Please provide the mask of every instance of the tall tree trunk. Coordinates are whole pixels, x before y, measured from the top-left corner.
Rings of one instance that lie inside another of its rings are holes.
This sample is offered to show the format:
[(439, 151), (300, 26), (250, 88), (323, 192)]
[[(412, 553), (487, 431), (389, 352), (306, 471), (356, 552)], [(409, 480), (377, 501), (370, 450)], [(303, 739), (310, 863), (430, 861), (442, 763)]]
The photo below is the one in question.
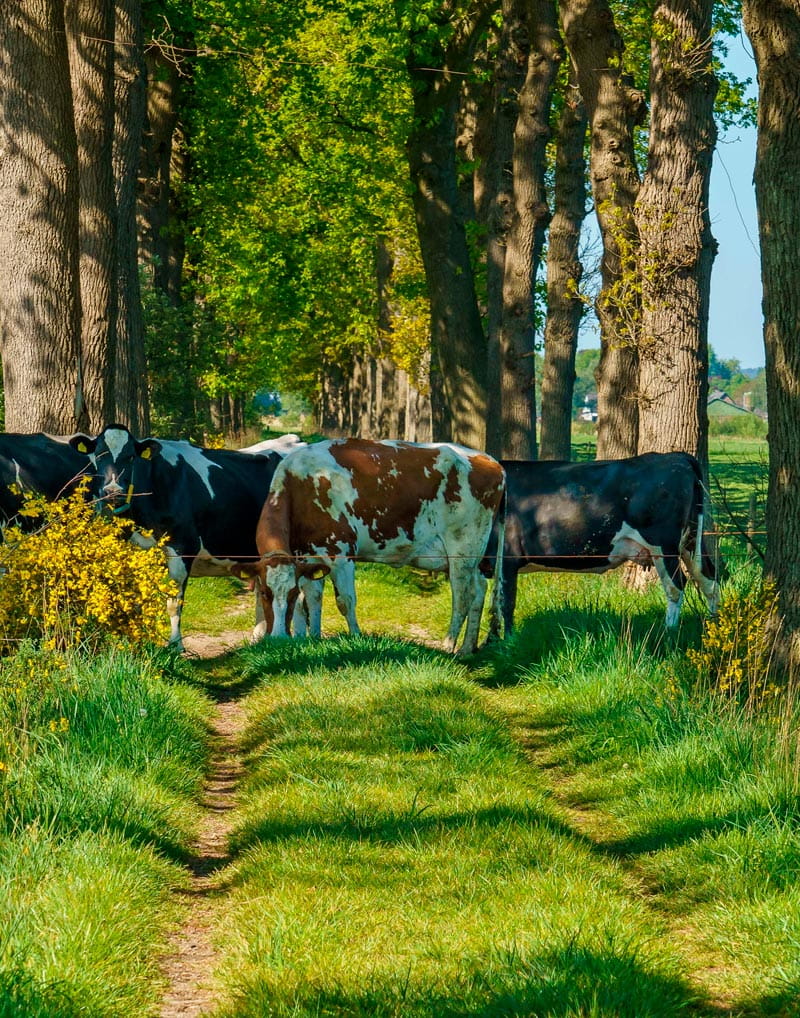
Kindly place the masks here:
[(501, 457), (503, 444), (503, 373), (502, 343), (504, 284), (507, 245), (514, 212), (514, 140), (520, 105), (519, 100), (525, 81), (531, 44), (527, 21), (528, 0), (502, 0), (502, 26), (499, 37), (494, 72), (493, 114), (486, 144), (488, 168), (486, 173), (487, 187), (483, 202), (487, 230), (486, 253), (487, 331), (487, 412), (486, 449), (491, 455)]
[(645, 115), (643, 94), (632, 87), (621, 72), (623, 43), (607, 0), (561, 0), (561, 15), (567, 44), (586, 107), (591, 130), (590, 169), (593, 195), (603, 242), (601, 270), (602, 287), (597, 306), (601, 332), (601, 357), (598, 372), (598, 458), (616, 458), (636, 454), (638, 442), (636, 325), (639, 311), (635, 273), (637, 240), (633, 208), (640, 187), (633, 146), (633, 126)]
[(712, 66), (711, 23), (713, 0), (664, 0), (656, 6), (651, 47), (651, 119), (647, 171), (634, 209), (638, 226), (642, 311), (639, 341), (639, 452), (685, 450), (697, 456), (707, 469), (708, 318), (711, 272), (716, 246), (711, 231), (708, 198), (712, 157), (717, 135), (712, 111), (717, 85)]
[(85, 399), (90, 431), (96, 434), (115, 419), (114, 369), (116, 346), (116, 210), (112, 156), (114, 121), (114, 45), (114, 7), (105, 0), (66, 0), (65, 11), (75, 124), (78, 144), (80, 279), (82, 317), (81, 336)]
[(438, 396), (436, 385), (441, 387), (442, 404), (434, 396), (434, 433), (437, 440), (453, 440), (481, 449), (485, 440), (486, 400), (486, 346), (478, 307), (463, 214), (459, 202), (455, 139), (462, 73), (469, 68), (478, 35), (489, 10), (488, 4), (455, 26), (446, 48), (437, 48), (436, 63), (432, 69), (428, 34), (420, 51), (412, 37), (406, 61), (412, 85), (414, 124), (406, 141), (418, 235), (430, 300), (432, 347), (439, 371), (431, 370), (433, 391)]
[(545, 189), (546, 147), (550, 135), (549, 116), (553, 81), (561, 54), (554, 0), (533, 0), (527, 4), (527, 31), (530, 43), (525, 79), (521, 90), (514, 134), (512, 174), (513, 183), (512, 216), (507, 238), (503, 282), (500, 342), (502, 426), (501, 451), (505, 458), (536, 459), (534, 286), (549, 218)]
[(149, 400), (147, 383), (144, 328), (139, 277), (137, 214), (137, 182), (145, 120), (146, 88), (141, 0), (116, 0), (115, 47), (115, 112), (113, 162), (116, 191), (117, 219), (117, 302), (115, 386), (116, 419), (129, 427), (135, 435), (147, 435), (150, 429)]
[(173, 286), (170, 216), (171, 211), (173, 146), (178, 120), (178, 103), (179, 85), (177, 68), (158, 47), (150, 47), (145, 53), (147, 73), (146, 125), (140, 194), (141, 236), (141, 258), (151, 274), (155, 289), (167, 295), (172, 305), (178, 305), (180, 294), (175, 292)]
[(777, 644), (780, 661), (795, 672), (800, 664), (800, 334), (800, 274), (798, 270), (797, 239), (800, 234), (800, 196), (795, 179), (800, 159), (800, 13), (796, 4), (771, 0), (743, 0), (744, 23), (756, 57), (759, 88), (758, 133), (755, 173), (756, 195), (761, 243), (764, 327), (769, 425), (769, 482), (766, 523), (767, 529), (766, 573), (776, 582), (783, 625)]
[(0, 338), (8, 430), (67, 433), (86, 426), (80, 355), (80, 303), (78, 257), (78, 179), (77, 152), (63, 7), (59, 0), (21, 0), (0, 4), (0, 215), (5, 236), (0, 251)]
[(586, 165), (584, 156), (587, 125), (585, 108), (572, 74), (568, 83), (557, 131), (554, 194), (554, 211), (549, 230), (547, 261), (547, 312), (544, 337), (544, 362), (541, 386), (541, 438), (539, 456), (541, 460), (569, 460), (571, 456), (571, 429), (578, 331), (584, 307), (578, 292), (583, 269), (578, 256), (580, 235), (585, 212), (586, 193), (585, 178)]

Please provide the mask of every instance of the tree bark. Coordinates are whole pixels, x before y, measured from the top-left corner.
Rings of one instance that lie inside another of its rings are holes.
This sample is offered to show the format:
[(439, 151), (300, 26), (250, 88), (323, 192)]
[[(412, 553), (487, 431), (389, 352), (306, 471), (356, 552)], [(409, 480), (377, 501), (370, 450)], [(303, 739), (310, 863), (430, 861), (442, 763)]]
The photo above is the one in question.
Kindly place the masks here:
[(743, 0), (744, 24), (755, 54), (759, 88), (758, 133), (755, 173), (756, 196), (761, 244), (764, 327), (769, 424), (769, 482), (766, 521), (767, 530), (766, 575), (776, 582), (783, 625), (777, 636), (778, 661), (795, 673), (800, 663), (800, 334), (800, 275), (798, 271), (797, 238), (800, 234), (800, 196), (796, 184), (796, 170), (800, 160), (800, 18), (797, 4), (772, 0)]
[(585, 179), (586, 165), (584, 156), (587, 126), (585, 107), (572, 75), (567, 87), (557, 131), (554, 194), (554, 211), (548, 235), (547, 272), (547, 312), (544, 336), (544, 361), (541, 385), (541, 435), (539, 458), (543, 460), (571, 460), (571, 430), (578, 331), (584, 307), (578, 292), (583, 269), (579, 257), (579, 240), (585, 212), (586, 192)]
[(535, 343), (534, 288), (549, 217), (545, 187), (546, 147), (550, 136), (549, 117), (552, 87), (561, 53), (554, 0), (532, 0), (527, 6), (527, 31), (531, 42), (525, 79), (521, 90), (514, 134), (512, 174), (513, 190), (511, 223), (507, 238), (503, 281), (500, 344), (502, 427), (502, 457), (532, 460), (537, 456), (534, 359)]
[(80, 303), (78, 257), (78, 178), (77, 151), (63, 6), (58, 0), (22, 0), (0, 4), (0, 214), (5, 238), (0, 249), (0, 321), (7, 430), (68, 433), (86, 426), (80, 351)]
[(115, 43), (115, 116), (113, 154), (117, 215), (117, 306), (115, 384), (116, 420), (130, 428), (134, 435), (148, 435), (150, 428), (149, 399), (147, 383), (144, 328), (139, 277), (137, 214), (137, 183), (145, 120), (146, 86), (141, 0), (116, 0)]
[(112, 149), (114, 122), (114, 7), (105, 0), (66, 0), (65, 13), (76, 133), (78, 146), (80, 278), (82, 318), (81, 337), (85, 400), (90, 431), (95, 434), (117, 419), (115, 411), (114, 370), (116, 346), (116, 209), (112, 163)]
[(437, 47), (432, 66), (427, 33), (419, 46), (412, 35), (406, 61), (412, 85), (414, 125), (405, 143), (412, 182), (415, 217), (431, 307), (431, 340), (438, 371), (432, 367), (432, 400), (434, 404), (434, 433), (436, 440), (453, 440), (481, 449), (485, 440), (486, 402), (486, 346), (477, 301), (464, 220), (459, 198), (455, 140), (462, 72), (469, 68), (478, 35), (491, 5), (480, 6), (455, 26), (446, 47)]
[(713, 108), (717, 85), (712, 66), (711, 23), (713, 0), (664, 0), (655, 7), (651, 48), (651, 118), (647, 171), (634, 209), (638, 226), (642, 311), (639, 339), (639, 452), (689, 451), (698, 457), (707, 475), (708, 314), (712, 264), (716, 247), (711, 231), (708, 201), (710, 172), (716, 137)]
[(602, 287), (597, 307), (601, 333), (601, 357), (598, 372), (598, 458), (616, 458), (636, 454), (638, 441), (636, 329), (639, 309), (636, 295), (635, 276), (637, 238), (633, 209), (640, 184), (634, 156), (633, 127), (644, 115), (643, 94), (632, 87), (620, 70), (623, 44), (607, 0), (561, 0), (561, 14), (565, 37), (586, 108), (591, 130), (590, 167), (592, 189), (603, 245), (601, 268)]

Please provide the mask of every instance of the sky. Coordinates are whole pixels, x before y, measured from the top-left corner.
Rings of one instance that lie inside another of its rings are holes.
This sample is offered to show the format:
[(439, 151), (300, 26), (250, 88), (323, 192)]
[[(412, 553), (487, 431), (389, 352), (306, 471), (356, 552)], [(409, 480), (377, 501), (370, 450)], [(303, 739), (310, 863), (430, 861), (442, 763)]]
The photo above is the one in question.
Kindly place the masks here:
[[(760, 263), (758, 251), (758, 233), (753, 176), (756, 142), (756, 129), (736, 129), (720, 133), (712, 164), (709, 203), (712, 229), (718, 248), (712, 271), (709, 320), (709, 342), (719, 360), (737, 359), (743, 368), (761, 367), (765, 363), (762, 329)], [(751, 94), (756, 95), (756, 70), (749, 41), (742, 31), (739, 37), (729, 39), (727, 65), (739, 78), (752, 78)], [(595, 325), (582, 333), (579, 343), (580, 348), (599, 347), (599, 337)]]
[[(719, 359), (737, 358), (744, 368), (764, 366), (762, 327), (760, 261), (758, 251), (758, 231), (753, 176), (756, 142), (756, 129), (731, 129), (719, 137), (713, 160), (709, 201), (712, 229), (718, 248), (712, 271), (709, 324), (709, 341)], [(751, 94), (755, 94), (756, 70), (749, 41), (743, 33), (737, 38), (730, 40), (727, 64), (740, 78), (749, 77), (753, 79)]]

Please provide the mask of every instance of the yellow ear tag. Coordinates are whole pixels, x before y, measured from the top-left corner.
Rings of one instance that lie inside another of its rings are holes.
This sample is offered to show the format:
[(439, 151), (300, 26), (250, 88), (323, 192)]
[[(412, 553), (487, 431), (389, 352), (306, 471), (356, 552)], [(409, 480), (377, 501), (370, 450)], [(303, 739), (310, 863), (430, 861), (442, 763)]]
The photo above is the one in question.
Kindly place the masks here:
[(143, 450), (141, 454), (141, 458), (147, 460), (151, 459), (152, 452), (149, 447)]
[(78, 451), (84, 454), (88, 454), (88, 447), (85, 442), (79, 442), (76, 446)]

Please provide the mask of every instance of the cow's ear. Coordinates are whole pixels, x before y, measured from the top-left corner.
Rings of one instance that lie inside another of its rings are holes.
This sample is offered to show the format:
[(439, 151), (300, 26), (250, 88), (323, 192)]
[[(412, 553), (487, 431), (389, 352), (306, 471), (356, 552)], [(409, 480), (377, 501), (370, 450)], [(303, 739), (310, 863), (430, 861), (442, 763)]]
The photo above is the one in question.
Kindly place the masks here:
[(327, 576), (330, 571), (330, 567), (320, 563), (310, 563), (308, 564), (298, 564), (297, 571), (299, 575), (305, 578), (313, 580), (319, 580)]
[(136, 443), (136, 450), (139, 457), (145, 460), (150, 460), (160, 451), (161, 447), (160, 443), (152, 439), (148, 439)]
[(91, 438), (82, 434), (76, 434), (69, 439), (69, 445), (77, 451), (83, 454), (87, 455), (93, 452), (96, 446), (97, 438)]

